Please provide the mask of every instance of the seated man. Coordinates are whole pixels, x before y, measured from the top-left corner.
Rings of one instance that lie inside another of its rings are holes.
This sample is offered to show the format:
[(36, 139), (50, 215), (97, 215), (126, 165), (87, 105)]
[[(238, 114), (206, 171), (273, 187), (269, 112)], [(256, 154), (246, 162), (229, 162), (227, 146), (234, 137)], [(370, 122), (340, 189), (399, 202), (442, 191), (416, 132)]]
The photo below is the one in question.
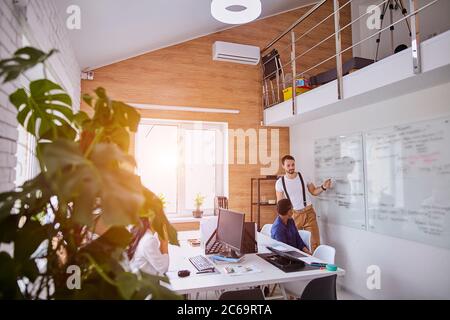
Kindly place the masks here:
[(273, 224), (271, 230), (271, 237), (274, 239), (287, 244), (300, 250), (308, 254), (312, 254), (302, 240), (292, 218), (293, 213), (292, 210), (292, 206), (291, 202), (287, 199), (281, 199), (277, 204), (277, 211), (278, 215)]

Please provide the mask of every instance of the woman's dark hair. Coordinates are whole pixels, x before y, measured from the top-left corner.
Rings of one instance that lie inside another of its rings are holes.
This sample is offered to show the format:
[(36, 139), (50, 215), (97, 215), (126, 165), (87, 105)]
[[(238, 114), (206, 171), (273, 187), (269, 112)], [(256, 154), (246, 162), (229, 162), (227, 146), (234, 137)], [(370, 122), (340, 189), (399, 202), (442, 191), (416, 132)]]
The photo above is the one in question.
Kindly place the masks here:
[(277, 204), (277, 212), (278, 214), (283, 216), (287, 214), (292, 208), (292, 204), (291, 204), (290, 200), (286, 199), (281, 199)]
[(141, 239), (144, 235), (146, 231), (150, 229), (150, 222), (148, 218), (140, 218), (140, 223), (132, 228), (131, 232), (133, 236), (127, 251), (128, 258), (131, 260), (132, 259), (134, 255), (138, 245)]

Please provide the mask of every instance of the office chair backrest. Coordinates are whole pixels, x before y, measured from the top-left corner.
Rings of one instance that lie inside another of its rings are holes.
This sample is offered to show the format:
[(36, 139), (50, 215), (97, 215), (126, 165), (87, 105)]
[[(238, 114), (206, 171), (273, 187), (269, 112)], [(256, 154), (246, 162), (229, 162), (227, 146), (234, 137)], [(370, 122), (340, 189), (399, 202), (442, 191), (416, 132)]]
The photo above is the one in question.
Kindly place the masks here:
[(299, 233), (302, 240), (305, 244), (310, 251), (311, 249), (311, 232), (306, 230), (299, 230)]
[(228, 291), (223, 293), (219, 298), (219, 300), (265, 300), (264, 294), (263, 293), (261, 289), (257, 288), (253, 289), (249, 289), (233, 291)]
[(336, 287), (336, 281), (337, 275), (336, 274), (324, 277), (311, 280), (305, 288), (301, 296), (301, 300), (337, 300)]
[(313, 256), (329, 264), (334, 264), (335, 258), (335, 248), (332, 247), (327, 245), (319, 245), (315, 250), (313, 254)]
[(228, 209), (228, 201), (227, 197), (223, 196), (216, 196), (214, 200), (214, 215), (218, 216), (219, 212), (218, 212), (220, 208), (227, 209)]
[(278, 69), (278, 74), (282, 74), (280, 56), (277, 50), (273, 49), (271, 52), (266, 55), (262, 57), (262, 62), (264, 73), (264, 78), (267, 80), (271, 80), (275, 78), (276, 78), (277, 74), (276, 70)]
[(404, 50), (408, 49), (408, 46), (404, 44), (401, 44), (399, 45), (395, 48), (394, 53), (397, 53)]
[(272, 224), (265, 224), (262, 228), (260, 232), (265, 235), (271, 237), (271, 232)]

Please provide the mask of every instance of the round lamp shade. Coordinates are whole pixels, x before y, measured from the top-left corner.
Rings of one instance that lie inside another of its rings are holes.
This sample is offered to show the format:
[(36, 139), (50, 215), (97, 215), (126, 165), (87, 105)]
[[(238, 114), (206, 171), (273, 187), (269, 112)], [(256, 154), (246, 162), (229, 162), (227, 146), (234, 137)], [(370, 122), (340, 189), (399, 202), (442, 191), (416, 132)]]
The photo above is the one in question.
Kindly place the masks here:
[[(260, 16), (262, 8), (261, 7), (261, 0), (212, 0), (211, 7), (211, 14), (215, 19), (224, 23), (231, 24), (242, 24), (247, 23), (256, 19)], [(227, 8), (233, 6), (241, 6), (246, 8), (241, 11), (232, 11)]]

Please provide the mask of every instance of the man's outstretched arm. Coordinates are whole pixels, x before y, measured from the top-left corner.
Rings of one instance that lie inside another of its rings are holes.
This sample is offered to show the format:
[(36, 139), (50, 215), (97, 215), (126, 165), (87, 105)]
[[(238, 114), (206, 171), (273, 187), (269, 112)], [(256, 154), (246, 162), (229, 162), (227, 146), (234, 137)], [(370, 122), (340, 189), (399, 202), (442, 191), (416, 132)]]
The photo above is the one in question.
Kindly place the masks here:
[(321, 186), (317, 187), (313, 184), (315, 183), (308, 183), (307, 185), (308, 191), (309, 191), (311, 195), (316, 196), (320, 195), (322, 192), (330, 188), (331, 188), (331, 179), (328, 179), (324, 181), (324, 182)]

